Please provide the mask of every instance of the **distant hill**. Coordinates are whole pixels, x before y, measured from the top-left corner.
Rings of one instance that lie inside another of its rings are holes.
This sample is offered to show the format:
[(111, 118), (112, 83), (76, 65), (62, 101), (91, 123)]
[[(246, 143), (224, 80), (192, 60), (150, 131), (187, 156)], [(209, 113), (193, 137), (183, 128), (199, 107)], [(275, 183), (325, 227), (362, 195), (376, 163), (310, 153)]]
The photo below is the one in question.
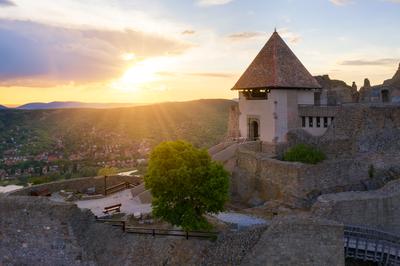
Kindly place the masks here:
[(0, 110), (7, 109), (8, 109), (8, 108), (2, 105), (0, 105)]
[(28, 110), (54, 109), (63, 109), (84, 108), (107, 109), (112, 108), (130, 107), (139, 105), (141, 104), (129, 103), (91, 103), (75, 102), (71, 101), (65, 102), (59, 102), (55, 101), (57, 102), (43, 103), (38, 102), (36, 103), (30, 103), (19, 106), (17, 109)]
[(12, 109), (0, 110), (0, 159), (3, 152), (17, 147), (26, 154), (37, 154), (47, 151), (51, 151), (53, 147), (57, 146), (57, 141), (62, 139), (66, 149), (72, 153), (84, 145), (94, 145), (100, 142), (140, 141), (145, 139), (154, 144), (167, 140), (174, 140), (181, 139), (186, 140), (200, 147), (208, 148), (220, 142), (225, 136), (227, 132), (228, 120), (230, 106), (237, 103), (230, 100), (216, 99), (214, 100), (199, 100), (187, 102), (174, 102), (124, 108), (104, 109), (62, 109), (40, 110), (28, 110)]

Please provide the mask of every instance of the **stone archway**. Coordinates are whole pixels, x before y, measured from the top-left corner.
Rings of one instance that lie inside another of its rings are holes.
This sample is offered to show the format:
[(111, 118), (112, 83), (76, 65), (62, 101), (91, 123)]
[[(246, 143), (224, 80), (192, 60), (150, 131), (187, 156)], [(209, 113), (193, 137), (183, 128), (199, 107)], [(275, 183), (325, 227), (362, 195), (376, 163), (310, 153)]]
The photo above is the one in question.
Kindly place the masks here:
[(260, 124), (259, 119), (255, 118), (249, 118), (248, 125), (248, 138), (250, 141), (254, 141), (259, 140), (260, 134)]

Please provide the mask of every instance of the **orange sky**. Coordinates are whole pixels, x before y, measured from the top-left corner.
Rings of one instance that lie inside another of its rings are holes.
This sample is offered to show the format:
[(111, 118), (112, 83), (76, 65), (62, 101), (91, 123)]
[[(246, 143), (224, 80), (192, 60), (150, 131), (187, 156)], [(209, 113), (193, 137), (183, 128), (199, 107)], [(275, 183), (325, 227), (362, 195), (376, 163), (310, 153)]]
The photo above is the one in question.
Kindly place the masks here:
[(167, 1), (153, 0), (96, 0), (96, 5), (91, 1), (69, 0), (8, 0), (0, 3), (0, 104), (11, 106), (34, 102), (69, 101), (147, 103), (169, 101), (182, 101), (203, 98), (234, 98), (238, 96), (230, 89), (271, 35), (275, 27), (294, 52), (313, 75), (329, 74), (332, 79), (341, 79), (350, 84), (354, 81), (360, 86), (367, 76), (373, 85), (392, 77), (398, 67), (400, 56), (398, 26), (400, 22), (400, 4), (395, 1), (368, 0), (338, 1), (331, 0), (299, 1), (255, 1), (231, 0), (171, 0)]

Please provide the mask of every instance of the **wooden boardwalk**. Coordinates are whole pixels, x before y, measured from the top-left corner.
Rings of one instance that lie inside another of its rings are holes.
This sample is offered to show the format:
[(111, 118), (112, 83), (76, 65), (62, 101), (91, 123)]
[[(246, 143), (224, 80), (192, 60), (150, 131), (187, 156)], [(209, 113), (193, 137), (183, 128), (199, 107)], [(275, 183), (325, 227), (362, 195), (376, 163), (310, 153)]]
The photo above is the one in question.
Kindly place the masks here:
[(345, 258), (352, 258), (365, 261), (370, 261), (378, 263), (380, 265), (400, 265), (400, 237), (386, 232), (359, 227), (351, 226), (345, 226), (344, 231), (344, 236)]

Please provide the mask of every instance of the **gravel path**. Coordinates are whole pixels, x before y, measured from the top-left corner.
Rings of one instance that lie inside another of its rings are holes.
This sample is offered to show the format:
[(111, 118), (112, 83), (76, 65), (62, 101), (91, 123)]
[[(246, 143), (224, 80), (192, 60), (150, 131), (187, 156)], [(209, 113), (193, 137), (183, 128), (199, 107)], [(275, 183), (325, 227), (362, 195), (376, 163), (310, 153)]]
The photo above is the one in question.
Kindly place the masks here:
[(141, 213), (151, 213), (151, 204), (142, 204), (138, 198), (133, 198), (130, 189), (128, 189), (123, 191), (116, 193), (104, 198), (91, 200), (84, 200), (75, 202), (79, 208), (84, 209), (90, 209), (94, 215), (99, 216), (103, 216), (104, 207), (113, 205), (121, 203), (121, 212), (128, 214), (132, 214), (140, 212)]
[(231, 212), (225, 212), (221, 213), (217, 214), (219, 215), (215, 215), (215, 217), (224, 222), (235, 224), (240, 228), (244, 228), (256, 225), (267, 225), (271, 222), (270, 221), (260, 218), (249, 215)]
[(17, 190), (23, 188), (23, 186), (11, 185), (7, 185), (9, 186), (0, 186), (0, 193), (5, 193)]

